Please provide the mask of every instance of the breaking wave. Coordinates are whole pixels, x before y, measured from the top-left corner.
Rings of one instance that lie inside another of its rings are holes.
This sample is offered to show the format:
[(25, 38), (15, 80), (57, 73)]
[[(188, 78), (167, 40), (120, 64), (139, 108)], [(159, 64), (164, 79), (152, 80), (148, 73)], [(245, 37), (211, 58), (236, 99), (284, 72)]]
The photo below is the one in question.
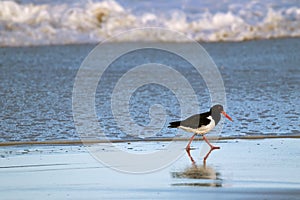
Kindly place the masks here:
[[(270, 6), (262, 6), (255, 2), (251, 2), (246, 5), (231, 5), (228, 10), (224, 11), (213, 12), (205, 9), (200, 12), (185, 12), (182, 10), (170, 10), (166, 12), (152, 12), (145, 10), (137, 14), (129, 9), (122, 6), (116, 1), (105, 0), (100, 2), (91, 2), (67, 4), (68, 3), (56, 4), (36, 4), (28, 3), (24, 4), (13, 1), (0, 1), (0, 46), (21, 46), (38, 45), (63, 44), (96, 43), (130, 29), (148, 27), (161, 27), (184, 33), (189, 37), (198, 41), (214, 42), (223, 41), (241, 41), (255, 39), (264, 39), (286, 37), (300, 37), (300, 8), (296, 6), (292, 6), (283, 8), (274, 8)], [(135, 35), (125, 40), (129, 41), (177, 41), (176, 38), (167, 37), (158, 33), (144, 33), (147, 35)]]

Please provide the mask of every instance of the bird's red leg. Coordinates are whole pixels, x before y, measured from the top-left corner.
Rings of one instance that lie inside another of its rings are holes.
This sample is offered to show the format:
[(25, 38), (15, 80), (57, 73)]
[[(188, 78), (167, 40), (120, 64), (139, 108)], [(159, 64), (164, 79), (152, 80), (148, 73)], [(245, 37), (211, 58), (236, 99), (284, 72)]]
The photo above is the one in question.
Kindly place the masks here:
[(195, 133), (190, 139), (188, 145), (186, 147), (186, 151), (190, 151), (190, 145), (194, 138), (197, 134)]
[(195, 162), (193, 158), (190, 153), (190, 149), (185, 151), (187, 152), (187, 153), (192, 163), (195, 164)]
[(216, 149), (211, 148), (210, 150), (206, 155), (203, 160), (203, 161), (206, 165), (206, 160), (212, 151)]
[(188, 145), (186, 147), (186, 151), (192, 163), (195, 164), (195, 162), (190, 153), (190, 147), (191, 143), (196, 135), (196, 132), (190, 139)]
[(204, 136), (203, 137), (203, 138), (208, 145), (209, 145), (211, 149), (210, 150), (206, 155), (207, 156), (205, 156), (203, 161), (204, 161), (205, 164), (206, 162), (206, 160), (210, 154), (213, 150), (220, 149), (220, 147), (213, 146), (213, 145), (209, 143), (208, 139)]
[(216, 149), (220, 149), (220, 147), (213, 146), (213, 145), (209, 143), (208, 138), (207, 140), (206, 136), (203, 136), (203, 138), (208, 145), (209, 145), (212, 150)]

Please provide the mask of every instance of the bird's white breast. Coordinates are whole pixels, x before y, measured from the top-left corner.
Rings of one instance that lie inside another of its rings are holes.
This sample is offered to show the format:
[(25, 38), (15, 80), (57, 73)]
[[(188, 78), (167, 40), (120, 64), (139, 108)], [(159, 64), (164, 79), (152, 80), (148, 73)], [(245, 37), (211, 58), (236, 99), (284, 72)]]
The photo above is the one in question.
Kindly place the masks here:
[(196, 129), (190, 128), (191, 127), (180, 126), (178, 127), (186, 131), (191, 132), (198, 134), (199, 134), (203, 135), (207, 133), (215, 127), (215, 122), (212, 118), (211, 116), (210, 116), (206, 118), (210, 120), (210, 123), (209, 124), (205, 126), (203, 125), (200, 127)]

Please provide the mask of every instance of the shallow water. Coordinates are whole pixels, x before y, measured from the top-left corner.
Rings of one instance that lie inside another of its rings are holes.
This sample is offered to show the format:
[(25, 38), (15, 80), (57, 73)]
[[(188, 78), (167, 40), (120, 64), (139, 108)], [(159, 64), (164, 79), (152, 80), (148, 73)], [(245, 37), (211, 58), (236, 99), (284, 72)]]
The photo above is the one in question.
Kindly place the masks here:
[[(300, 49), (300, 39), (281, 39), (279, 40), (267, 40), (236, 43), (212, 43), (203, 45), (216, 63), (222, 76), (225, 86), (227, 98), (226, 112), (234, 119), (234, 124), (226, 119), (221, 135), (229, 136), (270, 134), (275, 135), (292, 135), (299, 134), (300, 94), (300, 74), (298, 50)], [(74, 80), (78, 69), (84, 58), (94, 46), (90, 45), (72, 45), (70, 46), (51, 46), (12, 48), (1, 48), (0, 75), (0, 128), (0, 141), (26, 141), (63, 140), (76, 140), (80, 138), (75, 130), (72, 108), (72, 95)], [(130, 53), (112, 64), (99, 84), (97, 89), (95, 105), (100, 127), (109, 139), (121, 139), (135, 137), (135, 134), (128, 134), (121, 130), (117, 125), (111, 111), (110, 95), (115, 83), (124, 73), (133, 67), (143, 63), (156, 62), (172, 66), (180, 71), (192, 85), (201, 104), (200, 112), (207, 111), (210, 106), (210, 97), (203, 79), (196, 74), (188, 63), (171, 54), (148, 50)], [(176, 120), (180, 117), (177, 98), (166, 88), (153, 83), (139, 88), (135, 90), (130, 101), (130, 115), (134, 122), (142, 126), (146, 125), (150, 122), (149, 109), (153, 104), (161, 104), (166, 111), (166, 120), (160, 130), (156, 134), (150, 133), (145, 134), (137, 133), (138, 137), (173, 137), (177, 134), (181, 135), (184, 133), (165, 128), (169, 121)], [(186, 48), (185, 44), (169, 43), (180, 48)], [(111, 44), (117, 48), (118, 44)]]

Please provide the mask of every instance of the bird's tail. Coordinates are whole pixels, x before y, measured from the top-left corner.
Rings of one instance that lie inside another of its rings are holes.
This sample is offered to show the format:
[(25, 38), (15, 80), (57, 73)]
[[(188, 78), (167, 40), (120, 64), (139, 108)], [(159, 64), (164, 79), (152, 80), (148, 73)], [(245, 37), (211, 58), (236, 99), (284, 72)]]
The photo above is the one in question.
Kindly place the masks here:
[(176, 121), (174, 122), (170, 122), (168, 128), (176, 128), (180, 126), (181, 121)]

